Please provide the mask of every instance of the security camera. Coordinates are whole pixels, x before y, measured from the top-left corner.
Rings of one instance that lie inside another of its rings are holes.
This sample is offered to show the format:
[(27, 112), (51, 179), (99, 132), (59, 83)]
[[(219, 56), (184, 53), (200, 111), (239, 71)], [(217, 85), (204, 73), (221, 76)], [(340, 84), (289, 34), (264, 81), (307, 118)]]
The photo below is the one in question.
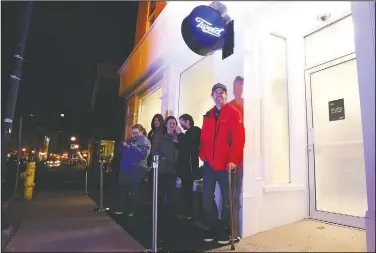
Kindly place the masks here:
[(322, 14), (317, 16), (317, 20), (319, 20), (321, 22), (327, 22), (329, 19), (331, 15), (328, 13), (324, 13), (326, 14)]

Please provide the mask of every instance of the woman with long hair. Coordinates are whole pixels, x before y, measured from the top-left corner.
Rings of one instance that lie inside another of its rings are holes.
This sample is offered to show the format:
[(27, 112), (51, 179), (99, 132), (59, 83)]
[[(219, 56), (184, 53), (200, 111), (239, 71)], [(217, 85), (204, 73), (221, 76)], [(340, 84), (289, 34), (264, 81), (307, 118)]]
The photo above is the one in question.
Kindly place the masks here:
[(148, 133), (147, 137), (151, 143), (152, 144), (152, 148), (150, 157), (152, 156), (158, 144), (158, 143), (163, 136), (165, 132), (165, 122), (162, 115), (160, 114), (155, 114), (152, 119), (151, 124), (151, 128), (152, 130)]
[(155, 114), (152, 119), (151, 122), (151, 130), (148, 134), (147, 137), (151, 144), (151, 151), (147, 161), (148, 161), (148, 165), (149, 171), (147, 178), (147, 186), (145, 189), (145, 199), (148, 204), (151, 204), (152, 198), (153, 175), (152, 166), (152, 160), (153, 155), (157, 154), (156, 150), (158, 146), (159, 141), (161, 140), (166, 130), (165, 129), (165, 122), (163, 116), (160, 114)]
[[(159, 155), (158, 178), (158, 213), (161, 220), (165, 226), (170, 223), (166, 220), (173, 215), (173, 205), (172, 196), (175, 189), (175, 185), (177, 177), (177, 170), (178, 148), (178, 140), (177, 136), (181, 131), (180, 127), (177, 125), (177, 121), (175, 117), (170, 116), (165, 119), (166, 126), (165, 127), (165, 132), (158, 144), (156, 151)], [(161, 233), (162, 241), (167, 235)], [(162, 232), (167, 230), (163, 230), (159, 232)]]
[(132, 138), (126, 140), (121, 143), (120, 148), (121, 156), (119, 176), (118, 182), (119, 182), (118, 194), (119, 198), (118, 203), (118, 210), (114, 210), (116, 214), (122, 214), (126, 208), (128, 211), (128, 216), (133, 216), (135, 212), (138, 203), (140, 186), (144, 173), (147, 171), (147, 158), (150, 152), (151, 146), (150, 142), (144, 134), (144, 128), (141, 124), (132, 125)]

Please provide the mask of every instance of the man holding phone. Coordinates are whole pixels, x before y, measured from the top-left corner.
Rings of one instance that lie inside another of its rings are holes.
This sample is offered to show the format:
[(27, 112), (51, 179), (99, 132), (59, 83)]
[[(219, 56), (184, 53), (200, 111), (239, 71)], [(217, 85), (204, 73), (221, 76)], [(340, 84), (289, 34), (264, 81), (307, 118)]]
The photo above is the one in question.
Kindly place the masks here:
[[(229, 227), (230, 221), (229, 198), (229, 191), (228, 172), (235, 173), (237, 164), (240, 164), (243, 158), (243, 153), (245, 138), (245, 130), (240, 112), (233, 106), (227, 103), (227, 89), (225, 85), (218, 83), (212, 87), (212, 97), (216, 105), (204, 115), (203, 125), (201, 133), (201, 144), (199, 152), (200, 159), (204, 162), (203, 171), (203, 208), (209, 226), (209, 230), (204, 237), (204, 242), (210, 242), (216, 239), (219, 244), (228, 244), (230, 241), (230, 234)], [(213, 204), (215, 188), (217, 181), (220, 187), (222, 198), (222, 205), (221, 220), (217, 219)]]

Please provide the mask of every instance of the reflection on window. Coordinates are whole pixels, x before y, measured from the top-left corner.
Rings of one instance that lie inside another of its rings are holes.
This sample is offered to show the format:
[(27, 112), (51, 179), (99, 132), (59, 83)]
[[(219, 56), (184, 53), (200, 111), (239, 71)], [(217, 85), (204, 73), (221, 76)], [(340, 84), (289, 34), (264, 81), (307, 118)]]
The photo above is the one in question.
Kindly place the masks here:
[(158, 89), (149, 94), (143, 98), (142, 98), (140, 102), (139, 121), (147, 131), (148, 133), (151, 129), (151, 121), (154, 115), (158, 113), (161, 113), (162, 103), (161, 99), (162, 95), (162, 88), (158, 88)]
[(149, 26), (150, 28), (153, 23), (154, 23), (155, 19), (155, 15), (154, 14), (150, 16), (148, 22), (149, 22)]
[[(195, 125), (201, 128), (203, 123), (203, 116), (209, 109), (213, 107), (213, 101), (210, 95), (212, 86), (214, 82), (214, 73), (213, 69), (214, 59), (214, 55), (211, 55), (204, 58), (183, 72), (180, 77), (179, 105), (178, 110), (178, 116), (186, 113), (191, 115), (194, 119)], [(201, 159), (200, 162), (201, 165)]]
[(150, 28), (153, 23), (154, 23), (155, 19), (155, 13), (156, 5), (156, 1), (149, 1), (148, 19), (148, 23)]
[(149, 4), (149, 16), (154, 13), (156, 6), (156, 1), (150, 1)]
[(269, 183), (279, 184), (290, 183), (290, 153), (289, 130), (288, 86), (287, 71), (287, 48), (286, 39), (272, 34), (269, 38), (270, 39), (269, 48), (269, 78), (268, 87), (264, 87), (263, 116), (262, 114), (263, 122), (264, 149), (266, 168), (272, 171), (271, 182)]

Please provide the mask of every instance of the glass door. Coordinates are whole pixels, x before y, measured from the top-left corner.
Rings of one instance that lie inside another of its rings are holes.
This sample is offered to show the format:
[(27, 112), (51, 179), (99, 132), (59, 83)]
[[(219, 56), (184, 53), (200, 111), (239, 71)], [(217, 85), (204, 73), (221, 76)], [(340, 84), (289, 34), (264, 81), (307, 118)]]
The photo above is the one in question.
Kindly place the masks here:
[(310, 199), (310, 218), (361, 228), (365, 226), (364, 218), (367, 208), (367, 202), (361, 116), (358, 86), (357, 70), (355, 53), (308, 70), (305, 72), (306, 86), (307, 110), (308, 144)]

